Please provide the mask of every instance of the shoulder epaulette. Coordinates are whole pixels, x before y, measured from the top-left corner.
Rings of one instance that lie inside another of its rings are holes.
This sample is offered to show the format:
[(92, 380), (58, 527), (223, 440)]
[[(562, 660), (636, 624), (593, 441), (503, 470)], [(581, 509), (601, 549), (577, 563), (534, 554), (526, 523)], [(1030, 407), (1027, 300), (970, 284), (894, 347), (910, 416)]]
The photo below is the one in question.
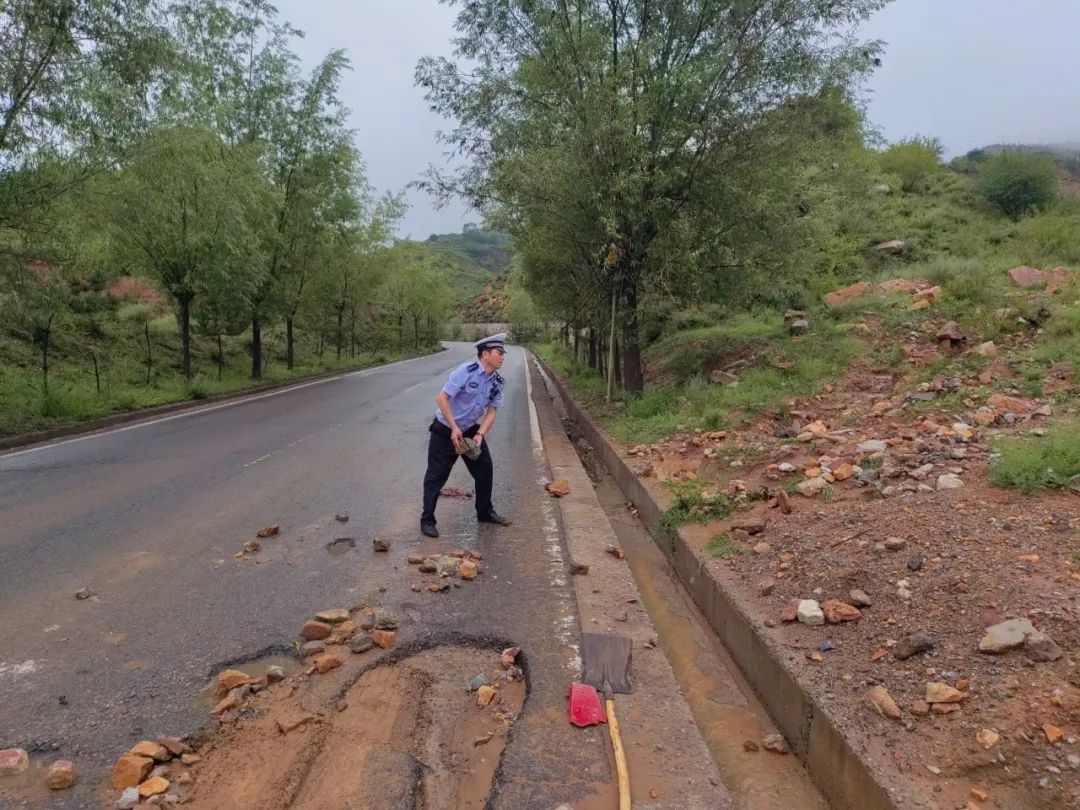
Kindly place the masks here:
[(500, 374), (496, 373), (495, 376), (496, 381), (501, 384), (505, 383), (504, 377), (503, 379)]
[(465, 368), (469, 373), (476, 371), (479, 367), (479, 362), (472, 362)]

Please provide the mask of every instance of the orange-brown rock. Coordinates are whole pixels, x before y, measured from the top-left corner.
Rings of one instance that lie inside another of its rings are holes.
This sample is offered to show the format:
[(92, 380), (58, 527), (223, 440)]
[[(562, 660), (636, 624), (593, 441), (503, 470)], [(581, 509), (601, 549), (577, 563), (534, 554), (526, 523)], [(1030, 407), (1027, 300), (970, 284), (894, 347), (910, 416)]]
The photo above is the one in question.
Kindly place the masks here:
[(168, 780), (162, 777), (151, 777), (138, 786), (140, 797), (146, 798), (165, 793), (168, 789), (170, 784)]
[(147, 776), (153, 767), (154, 759), (130, 754), (124, 754), (117, 761), (112, 772), (111, 783), (114, 788), (121, 789), (138, 786)]
[(869, 294), (872, 288), (870, 284), (866, 282), (859, 282), (850, 286), (830, 293), (825, 296), (825, 302), (832, 307), (839, 307), (853, 302)]
[(131, 748), (128, 753), (139, 756), (145, 757), (149, 757), (159, 762), (168, 761), (172, 756), (168, 749), (162, 744), (148, 741), (140, 741)]
[(342, 660), (338, 655), (331, 653), (323, 653), (313, 657), (312, 662), (319, 674), (323, 674), (339, 667), (342, 665)]
[(371, 632), (373, 642), (380, 648), (387, 649), (396, 645), (396, 632), (392, 630), (382, 630), (376, 629)]
[(824, 601), (821, 605), (821, 609), (825, 616), (827, 622), (833, 624), (859, 620), (862, 614), (860, 610), (853, 606), (834, 599)]

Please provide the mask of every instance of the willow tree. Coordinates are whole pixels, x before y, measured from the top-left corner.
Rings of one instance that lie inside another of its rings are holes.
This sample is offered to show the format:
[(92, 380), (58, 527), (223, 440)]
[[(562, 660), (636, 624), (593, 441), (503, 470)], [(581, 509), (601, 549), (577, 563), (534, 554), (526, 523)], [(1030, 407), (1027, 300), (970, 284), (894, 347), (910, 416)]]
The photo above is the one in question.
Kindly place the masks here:
[[(616, 313), (626, 388), (635, 393), (644, 387), (639, 326), (644, 292), (660, 277), (677, 275), (686, 262), (713, 272), (737, 271), (746, 245), (734, 242), (733, 233), (752, 244), (781, 220), (782, 200), (773, 197), (767, 210), (756, 201), (762, 179), (775, 177), (776, 156), (789, 151), (788, 142), (799, 139), (812, 106), (798, 101), (852, 88), (875, 64), (877, 44), (857, 42), (849, 32), (888, 0), (470, 0), (459, 5), (455, 60), (427, 57), (419, 63), (417, 77), (434, 109), (461, 123), (444, 137), (466, 164), (462, 171), (430, 171), (425, 185), (442, 196), (461, 195), (515, 235), (523, 266), (537, 289), (571, 291), (574, 300)], [(787, 219), (797, 216), (796, 199), (788, 199)]]

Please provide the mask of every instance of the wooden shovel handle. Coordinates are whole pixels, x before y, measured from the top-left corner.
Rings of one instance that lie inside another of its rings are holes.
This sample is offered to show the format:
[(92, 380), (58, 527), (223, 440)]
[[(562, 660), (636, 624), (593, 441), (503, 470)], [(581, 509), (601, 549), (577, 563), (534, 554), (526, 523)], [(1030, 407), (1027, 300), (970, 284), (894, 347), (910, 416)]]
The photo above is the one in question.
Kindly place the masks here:
[(615, 712), (615, 704), (613, 699), (607, 699), (605, 703), (609, 731), (613, 746), (617, 772), (619, 795), (619, 810), (631, 810), (631, 797), (627, 763)]

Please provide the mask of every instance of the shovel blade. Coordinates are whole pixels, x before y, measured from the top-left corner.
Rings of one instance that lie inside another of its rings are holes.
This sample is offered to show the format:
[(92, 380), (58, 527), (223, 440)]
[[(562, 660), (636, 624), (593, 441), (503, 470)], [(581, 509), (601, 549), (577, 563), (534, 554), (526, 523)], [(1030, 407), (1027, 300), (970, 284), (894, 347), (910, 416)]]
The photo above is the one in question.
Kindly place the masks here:
[(568, 703), (568, 711), (570, 722), (576, 726), (583, 727), (606, 723), (607, 719), (596, 689), (592, 686), (580, 683), (572, 683), (570, 689)]
[(610, 689), (613, 693), (632, 693), (631, 663), (632, 655), (632, 639), (614, 634), (582, 633), (581, 651), (583, 667), (582, 681), (600, 690)]

